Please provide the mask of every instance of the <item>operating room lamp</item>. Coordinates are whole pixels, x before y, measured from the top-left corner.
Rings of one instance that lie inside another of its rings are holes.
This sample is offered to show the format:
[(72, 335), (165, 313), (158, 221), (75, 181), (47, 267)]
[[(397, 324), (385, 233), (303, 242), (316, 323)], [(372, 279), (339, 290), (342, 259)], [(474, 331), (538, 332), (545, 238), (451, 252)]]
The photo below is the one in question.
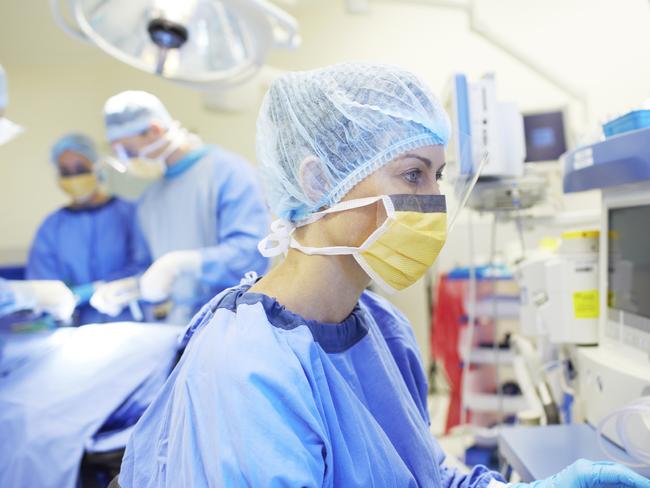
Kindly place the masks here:
[(251, 78), (264, 64), (270, 48), (294, 49), (300, 44), (297, 22), (287, 13), (265, 0), (49, 0), (56, 23), (73, 37), (95, 45), (113, 57), (138, 69), (198, 88), (236, 86)]

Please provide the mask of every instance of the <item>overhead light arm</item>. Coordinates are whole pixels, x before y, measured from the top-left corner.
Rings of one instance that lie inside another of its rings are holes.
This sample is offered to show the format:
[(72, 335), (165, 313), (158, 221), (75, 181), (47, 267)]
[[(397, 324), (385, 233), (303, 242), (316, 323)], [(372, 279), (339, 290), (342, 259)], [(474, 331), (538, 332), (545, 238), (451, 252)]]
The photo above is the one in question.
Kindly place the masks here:
[(479, 36), (521, 64), (578, 103), (581, 109), (583, 120), (588, 120), (588, 101), (581, 91), (537, 62), (532, 59), (515, 46), (509, 43), (493, 31), (489, 29), (485, 23), (480, 21), (476, 15), (475, 0), (458, 1), (450, 0), (395, 0), (404, 3), (408, 3), (459, 10), (467, 14), (469, 30)]
[(301, 39), (298, 33), (298, 24), (295, 18), (290, 15), (286, 12), (266, 0), (254, 0), (255, 4), (266, 13), (271, 20), (274, 27), (274, 43), (276, 47), (295, 49), (300, 45)]
[(63, 31), (76, 40), (81, 41), (87, 44), (92, 44), (84, 33), (64, 15), (61, 5), (61, 1), (65, 1), (68, 4), (67, 0), (49, 0), (50, 9), (55, 22)]

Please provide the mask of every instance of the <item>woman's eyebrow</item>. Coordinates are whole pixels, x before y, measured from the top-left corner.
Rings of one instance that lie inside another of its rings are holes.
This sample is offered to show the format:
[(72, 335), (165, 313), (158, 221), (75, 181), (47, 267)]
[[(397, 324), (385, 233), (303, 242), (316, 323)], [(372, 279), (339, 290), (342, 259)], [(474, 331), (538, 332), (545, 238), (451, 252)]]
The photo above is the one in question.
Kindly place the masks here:
[(401, 159), (412, 158), (417, 159), (421, 161), (425, 164), (426, 164), (429, 169), (431, 169), (432, 165), (432, 163), (430, 159), (415, 154), (409, 153), (405, 154)]
[[(413, 158), (417, 159), (421, 161), (430, 169), (433, 167), (433, 164), (430, 159), (429, 159), (425, 157), (410, 153), (406, 153), (402, 158), (399, 159)], [(446, 162), (441, 163), (443, 164), (436, 170), (439, 172), (443, 171), (447, 164)]]

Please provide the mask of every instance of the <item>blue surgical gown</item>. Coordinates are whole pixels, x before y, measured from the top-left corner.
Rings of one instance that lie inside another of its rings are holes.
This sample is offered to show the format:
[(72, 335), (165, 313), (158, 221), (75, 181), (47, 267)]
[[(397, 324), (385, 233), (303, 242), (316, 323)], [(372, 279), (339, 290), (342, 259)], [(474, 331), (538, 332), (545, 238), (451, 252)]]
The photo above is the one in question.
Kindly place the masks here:
[(205, 306), (189, 325), (184, 340), (187, 344), (182, 358), (160, 393), (137, 424), (127, 446), (119, 480), (122, 487), (322, 487), (452, 487), (479, 488), (503, 486), (501, 476), (480, 465), (465, 475), (445, 465), (443, 452), (430, 433), (426, 404), (427, 383), (412, 331), (404, 316), (385, 300), (366, 291), (349, 317), (341, 324), (327, 324), (301, 318), (267, 296), (248, 292), (247, 284), (224, 291)]
[[(202, 275), (195, 287), (195, 302), (192, 306), (192, 314), (223, 289), (237, 284), (247, 271), (254, 271), (262, 275), (266, 270), (269, 262), (257, 251), (257, 244), (269, 231), (269, 215), (256, 174), (248, 162), (235, 154), (213, 145), (205, 145), (191, 152), (167, 170), (165, 176), (151, 185), (141, 197), (138, 203), (138, 221), (144, 248), (153, 262), (170, 251), (194, 249), (200, 250), (202, 254)], [(190, 319), (191, 315), (185, 318), (184, 324)]]
[[(110, 281), (136, 274), (144, 270), (147, 262), (139, 260), (135, 205), (118, 197), (113, 197), (102, 205), (88, 209), (62, 208), (49, 215), (41, 225), (31, 246), (26, 269), (26, 280), (60, 280), (71, 288), (99, 281)], [(76, 322), (80, 324), (126, 320), (131, 319), (128, 310), (121, 315), (114, 318), (100, 313), (86, 303), (78, 307), (78, 316)]]

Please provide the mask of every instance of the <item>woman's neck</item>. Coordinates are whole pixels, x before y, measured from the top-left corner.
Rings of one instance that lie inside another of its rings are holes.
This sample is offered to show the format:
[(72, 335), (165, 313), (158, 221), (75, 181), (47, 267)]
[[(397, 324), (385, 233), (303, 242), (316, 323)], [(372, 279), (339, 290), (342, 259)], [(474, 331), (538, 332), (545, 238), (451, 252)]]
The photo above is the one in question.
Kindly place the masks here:
[(200, 147), (200, 143), (196, 142), (188, 142), (183, 144), (177, 149), (170, 154), (165, 161), (167, 166), (171, 167), (180, 161), (191, 152)]
[(111, 197), (103, 189), (98, 189), (88, 200), (82, 203), (73, 202), (70, 207), (81, 209), (88, 208), (92, 208), (100, 206), (108, 201)]
[(289, 310), (307, 319), (330, 323), (341, 323), (352, 311), (369, 282), (369, 278), (356, 262), (352, 256), (334, 256), (306, 255), (296, 250), (291, 249), (284, 261), (273, 269), (249, 290), (252, 292), (261, 293), (274, 298)]

